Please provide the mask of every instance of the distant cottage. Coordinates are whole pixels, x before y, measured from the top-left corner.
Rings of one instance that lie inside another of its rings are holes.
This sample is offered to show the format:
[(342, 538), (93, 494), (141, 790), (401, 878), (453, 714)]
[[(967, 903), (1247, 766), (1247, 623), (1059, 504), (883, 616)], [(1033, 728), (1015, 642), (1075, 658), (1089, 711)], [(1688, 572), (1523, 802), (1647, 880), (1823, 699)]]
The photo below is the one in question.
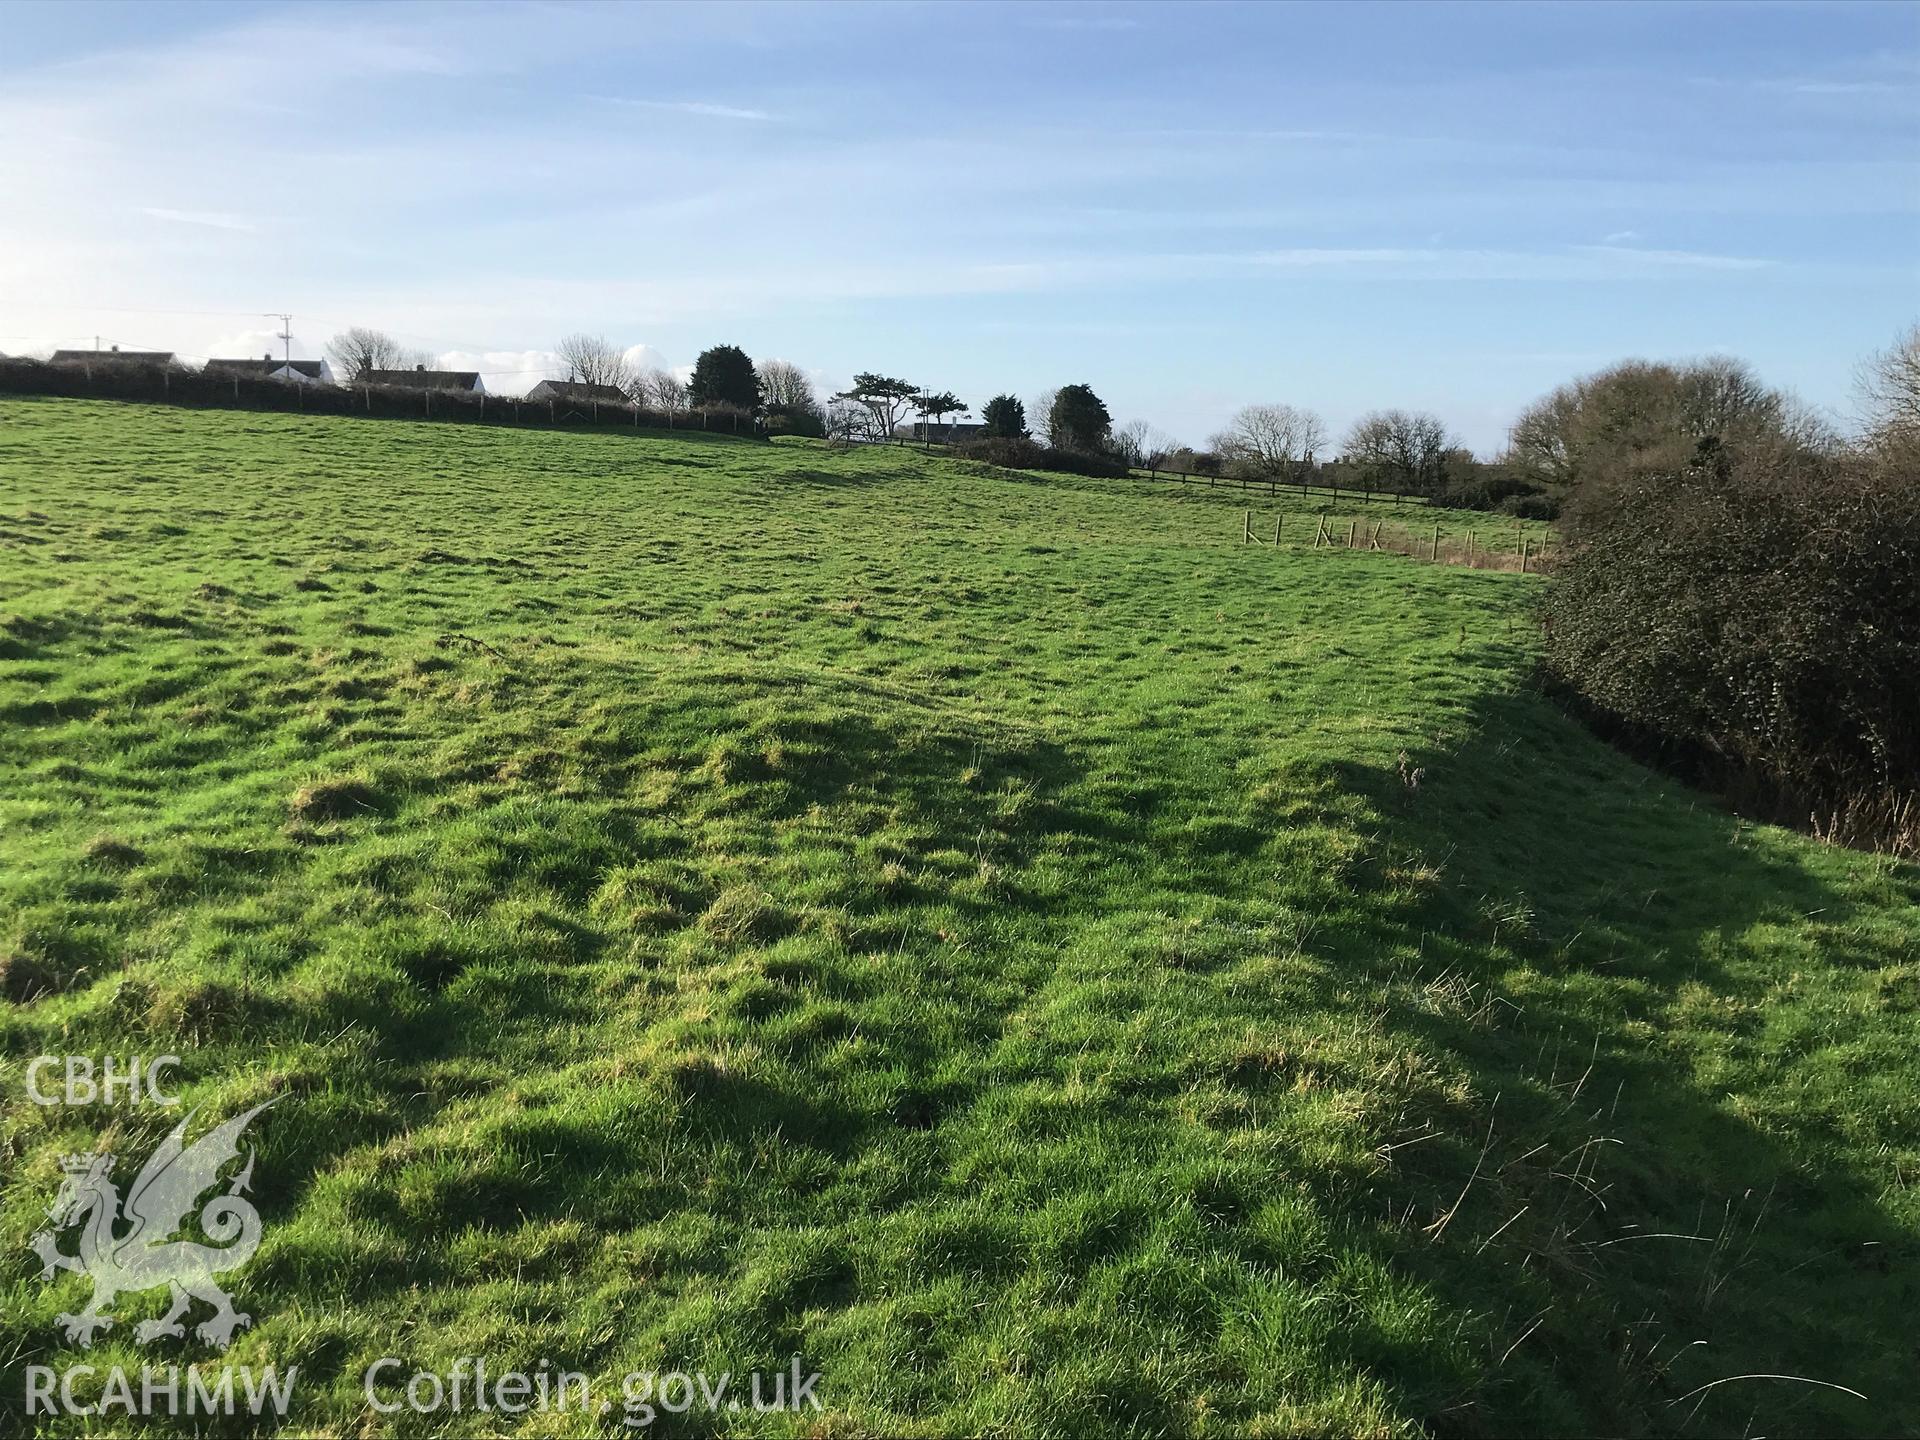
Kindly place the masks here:
[(259, 360), (209, 359), (205, 369), (250, 378), (265, 378), (305, 384), (334, 384), (334, 375), (326, 359), (310, 360), (283, 360), (268, 354)]
[(105, 351), (60, 349), (54, 351), (51, 359), (54, 364), (101, 364), (175, 366), (179, 363), (174, 352), (122, 351), (117, 345)]
[(925, 421), (918, 421), (908, 424), (897, 425), (893, 433), (896, 439), (924, 442), (928, 440), (930, 431), (933, 441), (964, 441), (983, 437), (987, 431), (984, 423), (955, 422), (950, 424), (932, 423)]
[(421, 365), (411, 370), (363, 370), (355, 378), (354, 384), (485, 394), (479, 373), (430, 370)]
[(618, 386), (567, 381), (543, 380), (529, 391), (526, 398), (533, 401), (548, 401), (570, 405), (599, 403), (624, 406), (629, 403), (628, 397)]

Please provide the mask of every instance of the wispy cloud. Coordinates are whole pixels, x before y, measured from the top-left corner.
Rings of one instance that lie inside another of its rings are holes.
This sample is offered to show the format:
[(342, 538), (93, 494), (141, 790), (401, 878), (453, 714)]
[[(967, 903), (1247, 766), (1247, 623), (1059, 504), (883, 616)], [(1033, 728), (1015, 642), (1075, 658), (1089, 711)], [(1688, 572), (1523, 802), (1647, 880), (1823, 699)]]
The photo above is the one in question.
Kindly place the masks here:
[(1902, 88), (1887, 82), (1875, 81), (1805, 81), (1793, 83), (1788, 87), (1792, 93), (1810, 95), (1846, 95), (1894, 93)]
[(634, 108), (650, 109), (717, 118), (761, 122), (775, 121), (779, 117), (765, 110), (705, 101), (640, 99), (614, 96), (601, 96), (603, 102)]
[(1768, 94), (1831, 97), (1913, 95), (1913, 87), (1909, 79), (1892, 80), (1871, 76), (1801, 75), (1747, 76), (1704, 75), (1694, 77), (1693, 83), (1708, 88), (1739, 89)]
[(1641, 248), (1615, 244), (1576, 246), (1580, 252), (1658, 267), (1751, 271), (1774, 267), (1778, 263), (1769, 259), (1678, 250)]
[(1021, 22), (1027, 28), (1040, 30), (1094, 32), (1117, 32), (1141, 29), (1139, 20), (1119, 15), (1060, 15), (1029, 17)]
[(1565, 280), (1627, 280), (1701, 271), (1748, 272), (1775, 268), (1780, 262), (1763, 258), (1604, 244), (1533, 250), (1479, 248), (1399, 247), (1303, 248), (1253, 252), (1236, 258), (1266, 271), (1318, 272), (1336, 270), (1349, 274), (1412, 279)]
[(1639, 232), (1630, 229), (1610, 233), (1603, 237), (1603, 243), (1610, 246), (1626, 244), (1636, 241), (1642, 238)]
[(159, 220), (220, 230), (251, 233), (259, 229), (259, 225), (246, 217), (224, 212), (179, 210), (161, 207), (141, 207), (140, 213)]

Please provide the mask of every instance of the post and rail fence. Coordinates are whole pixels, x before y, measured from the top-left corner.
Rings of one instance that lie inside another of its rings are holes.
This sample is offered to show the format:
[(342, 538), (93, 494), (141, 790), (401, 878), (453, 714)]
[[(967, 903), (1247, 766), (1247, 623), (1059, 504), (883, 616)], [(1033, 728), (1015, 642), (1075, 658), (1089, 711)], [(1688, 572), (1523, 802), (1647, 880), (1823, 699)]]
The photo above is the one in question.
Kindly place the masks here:
[[(1430, 534), (1348, 516), (1344, 535), (1338, 527), (1338, 518), (1324, 508), (1318, 512), (1308, 548), (1391, 552), (1434, 563), (1458, 564), (1471, 568), (1543, 573), (1558, 554), (1559, 542), (1550, 526), (1532, 534), (1524, 522), (1516, 522), (1510, 548), (1503, 540), (1485, 539), (1478, 529), (1467, 529), (1464, 541), (1443, 539), (1439, 522), (1432, 526)], [(1254, 511), (1244, 509), (1239, 544), (1278, 548), (1282, 543), (1284, 511), (1275, 515), (1270, 540), (1264, 533), (1264, 526), (1257, 526)]]

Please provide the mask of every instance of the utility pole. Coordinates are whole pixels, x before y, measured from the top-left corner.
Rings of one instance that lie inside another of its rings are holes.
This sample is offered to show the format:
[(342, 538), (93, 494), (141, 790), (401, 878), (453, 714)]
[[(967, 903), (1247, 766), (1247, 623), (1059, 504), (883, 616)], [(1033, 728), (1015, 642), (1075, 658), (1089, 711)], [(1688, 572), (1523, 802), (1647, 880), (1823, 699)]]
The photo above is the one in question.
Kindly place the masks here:
[(281, 322), (281, 329), (274, 337), (283, 340), (283, 356), (286, 363), (290, 366), (291, 318), (290, 314), (268, 312), (267, 318), (278, 318)]

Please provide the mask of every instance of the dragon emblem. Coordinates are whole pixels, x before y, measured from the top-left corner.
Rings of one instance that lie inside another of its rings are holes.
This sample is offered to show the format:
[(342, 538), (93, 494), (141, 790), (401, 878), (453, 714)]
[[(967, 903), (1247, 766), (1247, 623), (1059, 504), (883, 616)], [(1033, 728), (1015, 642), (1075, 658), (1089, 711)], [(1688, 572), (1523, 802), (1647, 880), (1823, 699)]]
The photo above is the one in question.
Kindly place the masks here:
[[(199, 1227), (213, 1244), (175, 1238), (188, 1221), (200, 1196), (218, 1183), (220, 1169), (240, 1154), (239, 1137), (249, 1124), (271, 1101), (221, 1125), (188, 1146), (184, 1134), (197, 1111), (189, 1113), (152, 1152), (122, 1201), (112, 1178), (114, 1154), (79, 1154), (62, 1157), (66, 1177), (47, 1215), (50, 1224), (30, 1241), (43, 1264), (43, 1280), (64, 1269), (82, 1273), (92, 1280), (94, 1291), (83, 1311), (56, 1317), (68, 1340), (87, 1348), (114, 1320), (104, 1309), (118, 1295), (168, 1286), (172, 1304), (165, 1315), (134, 1327), (139, 1343), (186, 1335), (181, 1319), (195, 1298), (215, 1307), (215, 1313), (194, 1329), (199, 1339), (224, 1349), (251, 1317), (234, 1309), (227, 1293), (214, 1282), (214, 1274), (239, 1268), (255, 1253), (262, 1230), (255, 1206), (241, 1196), (251, 1185), (253, 1150), (224, 1193), (212, 1197), (198, 1212)], [(76, 1256), (60, 1252), (55, 1235), (75, 1225), (81, 1226)]]

